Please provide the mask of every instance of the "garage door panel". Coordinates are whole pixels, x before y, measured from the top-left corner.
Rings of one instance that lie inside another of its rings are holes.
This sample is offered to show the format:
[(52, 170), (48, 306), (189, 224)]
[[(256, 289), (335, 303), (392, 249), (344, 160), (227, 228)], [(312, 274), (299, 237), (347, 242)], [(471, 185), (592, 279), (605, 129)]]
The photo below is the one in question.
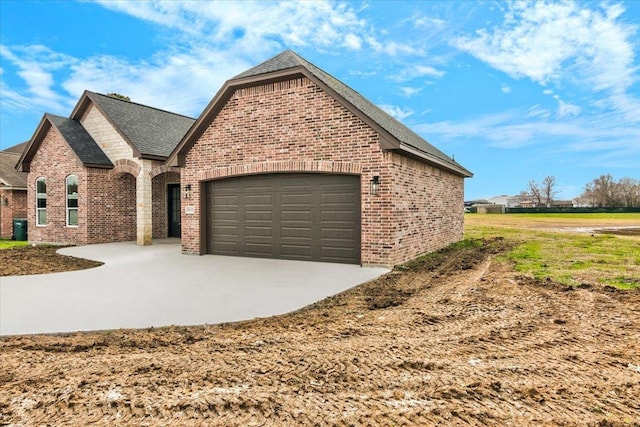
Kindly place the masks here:
[(311, 223), (312, 219), (312, 213), (307, 210), (303, 210), (299, 211), (282, 211), (279, 219), (283, 224), (290, 223)]
[(282, 191), (281, 194), (280, 201), (281, 205), (285, 206), (290, 205), (297, 205), (312, 206), (312, 197), (310, 194), (290, 193)]
[(320, 239), (324, 240), (327, 239), (344, 239), (351, 242), (354, 241), (357, 236), (357, 231), (352, 228), (323, 228), (320, 232)]
[[(266, 243), (257, 243), (247, 242), (244, 251), (243, 256), (264, 257), (271, 258), (273, 253), (273, 245)], [(238, 255), (237, 253), (233, 255)]]
[(262, 238), (266, 237), (270, 239), (272, 238), (273, 229), (269, 226), (258, 227), (254, 226), (245, 226), (245, 238), (248, 240), (252, 238)]
[(257, 222), (272, 223), (273, 219), (273, 211), (250, 210), (246, 210), (244, 219), (248, 223), (255, 223)]
[(283, 244), (281, 247), (281, 257), (289, 259), (308, 260), (313, 260), (312, 251), (311, 246), (307, 245), (301, 245)]
[(321, 200), (323, 205), (336, 204), (340, 205), (344, 205), (348, 204), (354, 206), (356, 201), (353, 193), (332, 193), (328, 194), (322, 194)]
[(252, 256), (354, 263), (360, 263), (360, 180), (359, 176), (316, 174), (269, 174), (233, 178), (210, 182), (207, 186), (208, 221), (207, 226), (207, 252), (228, 255)]
[(280, 235), (283, 240), (287, 238), (303, 238), (307, 239), (311, 238), (313, 233), (311, 227), (282, 227), (280, 231)]

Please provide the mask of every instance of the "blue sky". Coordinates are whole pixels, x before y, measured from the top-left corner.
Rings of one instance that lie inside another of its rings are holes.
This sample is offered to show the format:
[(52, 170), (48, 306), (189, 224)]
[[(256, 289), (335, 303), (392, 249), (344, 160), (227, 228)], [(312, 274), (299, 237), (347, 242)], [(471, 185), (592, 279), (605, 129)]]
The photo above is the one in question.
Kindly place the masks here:
[(640, 2), (602, 2), (396, 1), (328, 2), (82, 1), (45, 1), (1, 0), (0, 5), (0, 149), (30, 139), (44, 112), (68, 116), (84, 89), (103, 93), (116, 92), (130, 96), (133, 101), (196, 117), (226, 80), (288, 48), (293, 50), (354, 88), (476, 174), (465, 182), (465, 200), (503, 194), (518, 194), (531, 179), (540, 182), (546, 175), (555, 175), (560, 199), (578, 196), (587, 182), (609, 172), (615, 179), (640, 176)]

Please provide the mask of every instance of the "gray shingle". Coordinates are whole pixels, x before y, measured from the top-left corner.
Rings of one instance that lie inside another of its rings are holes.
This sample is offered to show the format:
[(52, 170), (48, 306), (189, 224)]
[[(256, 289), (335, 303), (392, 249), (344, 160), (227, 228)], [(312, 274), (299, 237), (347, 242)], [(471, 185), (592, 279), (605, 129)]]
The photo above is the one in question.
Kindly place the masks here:
[(26, 141), (21, 143), (3, 150), (3, 152), (7, 152), (21, 154), (24, 150), (27, 145), (28, 145), (29, 141)]
[(5, 186), (19, 188), (26, 188), (28, 174), (24, 172), (18, 172), (15, 167), (20, 157), (20, 153), (17, 153), (6, 150), (1, 152), (0, 153), (0, 186)]
[(45, 114), (49, 120), (59, 131), (63, 137), (78, 157), (85, 165), (113, 167), (112, 163), (95, 141), (83, 127), (79, 121), (50, 114)]
[(160, 157), (168, 157), (195, 121), (195, 119), (135, 103), (92, 92), (88, 92), (89, 97), (108, 117), (113, 123), (135, 147), (143, 157), (147, 156)]
[(329, 74), (293, 52), (288, 50), (234, 77), (234, 80), (284, 70), (301, 66), (337, 93), (390, 134), (397, 139), (399, 143), (413, 148), (425, 154), (427, 159), (431, 157), (468, 177), (472, 175), (468, 170), (397, 120), (388, 114), (356, 91)]

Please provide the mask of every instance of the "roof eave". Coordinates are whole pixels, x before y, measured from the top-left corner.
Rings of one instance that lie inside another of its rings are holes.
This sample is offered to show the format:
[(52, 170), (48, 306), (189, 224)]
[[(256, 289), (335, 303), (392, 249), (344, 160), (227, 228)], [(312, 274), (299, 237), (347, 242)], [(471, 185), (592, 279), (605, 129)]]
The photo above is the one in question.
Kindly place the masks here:
[(139, 156), (140, 159), (154, 160), (159, 161), (165, 162), (168, 159), (167, 156), (157, 155), (151, 154), (147, 154), (141, 153)]
[(399, 148), (392, 150), (402, 153), (418, 160), (448, 171), (457, 175), (469, 178), (474, 174), (463, 167), (443, 161), (443, 160), (415, 148), (406, 144), (401, 144)]
[(52, 126), (52, 124), (48, 117), (48, 113), (45, 113), (39, 123), (27, 145), (21, 154), (16, 165), (15, 170), (22, 172), (29, 172), (31, 160), (37, 151), (41, 142), (40, 136), (46, 133)]
[(111, 164), (107, 164), (89, 163), (83, 163), (83, 166), (87, 168), (104, 169), (113, 169), (115, 165)]

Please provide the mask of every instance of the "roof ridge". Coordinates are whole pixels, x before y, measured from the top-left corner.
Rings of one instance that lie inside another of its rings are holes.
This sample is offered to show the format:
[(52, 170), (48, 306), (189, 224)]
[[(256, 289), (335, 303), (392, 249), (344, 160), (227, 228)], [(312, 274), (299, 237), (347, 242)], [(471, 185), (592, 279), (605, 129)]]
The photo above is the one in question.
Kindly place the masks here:
[(193, 117), (174, 112), (160, 108), (129, 100), (122, 99), (97, 92), (87, 90), (87, 93), (94, 95), (97, 95), (114, 100), (150, 109), (165, 113), (171, 114), (176, 116), (183, 117), (189, 119), (196, 119)]

